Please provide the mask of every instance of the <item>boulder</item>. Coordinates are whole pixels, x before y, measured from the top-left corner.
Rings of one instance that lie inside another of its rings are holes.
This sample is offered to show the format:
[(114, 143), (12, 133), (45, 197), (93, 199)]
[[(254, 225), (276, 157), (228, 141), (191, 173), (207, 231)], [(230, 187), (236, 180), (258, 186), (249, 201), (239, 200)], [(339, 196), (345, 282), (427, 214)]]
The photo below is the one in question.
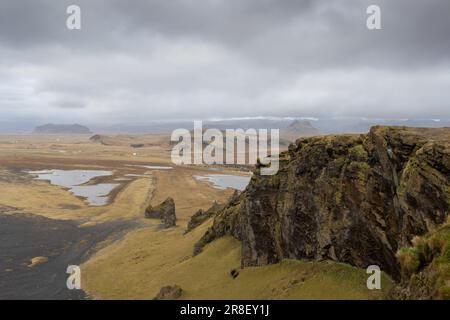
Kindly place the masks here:
[(27, 266), (31, 268), (47, 262), (49, 261), (48, 257), (43, 256), (39, 256), (31, 259), (31, 263)]
[(160, 289), (160, 291), (154, 299), (155, 300), (174, 300), (180, 298), (182, 294), (182, 288), (177, 285), (170, 286), (169, 284), (169, 286), (165, 286)]

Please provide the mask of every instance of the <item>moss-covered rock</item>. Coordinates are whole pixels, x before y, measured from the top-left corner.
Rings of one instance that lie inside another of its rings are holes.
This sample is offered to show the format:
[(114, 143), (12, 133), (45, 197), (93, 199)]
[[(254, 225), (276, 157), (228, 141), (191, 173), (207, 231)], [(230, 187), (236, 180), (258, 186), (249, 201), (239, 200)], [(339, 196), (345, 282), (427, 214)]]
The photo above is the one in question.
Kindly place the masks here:
[(176, 216), (175, 203), (172, 198), (168, 197), (166, 200), (159, 205), (155, 207), (149, 205), (145, 211), (145, 217), (151, 219), (161, 219), (163, 227), (166, 228), (172, 227), (176, 225)]
[[(365, 268), (373, 263), (399, 281), (403, 272), (396, 255), (400, 248), (411, 246), (411, 240), (439, 227), (445, 220), (449, 212), (450, 158), (450, 129), (426, 129), (376, 126), (367, 135), (336, 135), (299, 139), (281, 157), (287, 160), (280, 163), (280, 171), (274, 176), (261, 176), (257, 169), (245, 191), (226, 205), (215, 217), (213, 225), (195, 246), (195, 253), (200, 252), (203, 246), (220, 236), (231, 235), (242, 242), (242, 267), (275, 263), (285, 258), (317, 260), (333, 260)], [(408, 273), (413, 274), (418, 269), (414, 251), (407, 251)]]
[(447, 223), (437, 229), (421, 237), (415, 237), (412, 242), (413, 246), (400, 249), (397, 254), (402, 272), (402, 281), (396, 292), (399, 298), (410, 299), (450, 299), (450, 223)]
[(207, 210), (200, 209), (191, 217), (189, 222), (185, 233), (187, 233), (197, 227), (210, 218), (214, 215), (218, 213), (224, 206), (216, 202), (214, 202), (212, 206)]

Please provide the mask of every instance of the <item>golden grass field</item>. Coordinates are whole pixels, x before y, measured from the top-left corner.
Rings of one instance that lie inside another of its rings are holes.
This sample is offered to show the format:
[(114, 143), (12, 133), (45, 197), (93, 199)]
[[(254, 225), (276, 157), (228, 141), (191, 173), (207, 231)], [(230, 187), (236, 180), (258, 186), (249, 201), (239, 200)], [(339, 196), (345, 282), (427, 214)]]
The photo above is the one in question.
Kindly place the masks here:
[[(237, 240), (227, 237), (213, 242), (198, 256), (192, 257), (193, 246), (212, 222), (208, 221), (188, 234), (183, 235), (190, 217), (200, 208), (206, 209), (215, 201), (224, 202), (234, 193), (231, 189), (219, 190), (205, 182), (196, 180), (192, 176), (211, 173), (208, 167), (175, 167), (171, 170), (150, 170), (136, 165), (154, 165), (171, 166), (168, 137), (163, 135), (111, 137), (115, 145), (106, 145), (90, 141), (88, 136), (64, 136), (2, 135), (0, 139), (0, 205), (17, 208), (26, 212), (51, 218), (81, 220), (84, 226), (119, 219), (131, 219), (139, 222), (141, 227), (127, 233), (120, 239), (97, 251), (82, 267), (82, 288), (94, 299), (152, 299), (162, 286), (178, 284), (183, 290), (183, 299), (382, 299), (393, 283), (384, 276), (382, 290), (369, 291), (366, 287), (366, 271), (346, 265), (329, 262), (310, 262), (286, 260), (279, 264), (269, 266), (240, 269), (240, 245)], [(82, 169), (113, 170), (113, 176), (105, 180), (118, 178), (127, 174), (139, 175), (128, 181), (123, 181), (113, 196), (110, 204), (98, 207), (90, 206), (63, 188), (36, 180), (22, 170), (65, 169)], [(156, 228), (159, 221), (144, 219), (145, 206), (158, 204), (170, 196), (176, 201), (177, 227), (164, 230)], [(244, 175), (248, 173), (227, 168), (218, 168), (214, 173), (228, 173)], [(130, 141), (145, 142), (148, 146), (141, 148), (133, 148), (129, 146)], [(239, 276), (234, 279), (229, 273), (234, 269), (239, 270)]]

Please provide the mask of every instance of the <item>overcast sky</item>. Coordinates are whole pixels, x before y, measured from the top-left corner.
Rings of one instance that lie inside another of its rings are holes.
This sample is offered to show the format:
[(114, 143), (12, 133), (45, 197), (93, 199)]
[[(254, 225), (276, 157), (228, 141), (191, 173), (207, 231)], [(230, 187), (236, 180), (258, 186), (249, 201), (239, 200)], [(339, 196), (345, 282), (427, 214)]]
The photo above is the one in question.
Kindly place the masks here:
[[(325, 0), (108, 0), (0, 0), (0, 117), (1, 121), (31, 119), (42, 122), (119, 123), (163, 119), (197, 119), (264, 116), (319, 117), (342, 116), (389, 118), (450, 118), (450, 0), (444, 0)], [(369, 31), (366, 26), (366, 7), (377, 3), (382, 9), (382, 30)], [(81, 30), (67, 30), (66, 25), (66, 7), (74, 3), (81, 7)]]

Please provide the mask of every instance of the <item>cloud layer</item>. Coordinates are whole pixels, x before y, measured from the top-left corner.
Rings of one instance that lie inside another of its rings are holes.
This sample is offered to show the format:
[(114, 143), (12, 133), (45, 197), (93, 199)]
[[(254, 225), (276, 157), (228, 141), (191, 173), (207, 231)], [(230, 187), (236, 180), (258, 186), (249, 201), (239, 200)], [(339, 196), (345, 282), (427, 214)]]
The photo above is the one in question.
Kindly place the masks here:
[[(450, 2), (446, 0), (381, 0), (377, 1), (273, 0), (151, 0), (147, 1), (99, 0), (56, 1), (48, 0), (3, 0), (0, 4), (0, 116), (2, 120), (35, 119), (39, 121), (104, 123), (125, 122), (142, 122), (160, 119), (195, 119), (259, 116), (294, 116), (315, 117), (348, 116), (387, 118), (450, 118), (450, 18)], [(382, 30), (370, 31), (366, 28), (366, 7), (376, 2), (382, 9)], [(72, 32), (66, 28), (66, 7), (74, 3), (81, 7), (82, 30)]]

